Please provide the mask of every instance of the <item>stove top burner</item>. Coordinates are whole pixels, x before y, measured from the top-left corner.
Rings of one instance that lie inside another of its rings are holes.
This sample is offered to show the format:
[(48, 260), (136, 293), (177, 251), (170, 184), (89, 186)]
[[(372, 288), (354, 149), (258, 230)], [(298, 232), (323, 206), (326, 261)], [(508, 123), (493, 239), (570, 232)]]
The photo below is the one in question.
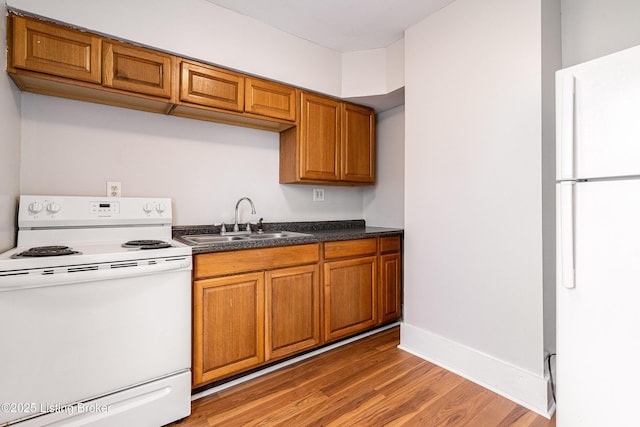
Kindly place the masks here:
[(33, 247), (25, 251), (12, 255), (11, 259), (12, 258), (35, 257), (60, 256), (78, 254), (80, 254), (80, 252), (72, 250), (69, 246), (42, 246), (40, 247)]
[(122, 247), (128, 248), (151, 249), (159, 249), (172, 247), (171, 244), (164, 241), (158, 240), (133, 240), (122, 244)]

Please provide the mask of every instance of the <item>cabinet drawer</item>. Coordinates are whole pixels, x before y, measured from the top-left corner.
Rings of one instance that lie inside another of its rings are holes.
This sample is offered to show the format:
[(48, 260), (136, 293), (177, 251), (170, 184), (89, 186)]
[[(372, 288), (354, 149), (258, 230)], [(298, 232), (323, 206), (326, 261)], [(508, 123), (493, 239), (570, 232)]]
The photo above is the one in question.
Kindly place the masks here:
[(90, 34), (19, 16), (13, 16), (12, 22), (13, 28), (13, 40), (12, 61), (14, 67), (98, 84), (101, 84), (101, 39)]
[(182, 61), (181, 66), (180, 93), (180, 100), (199, 105), (241, 112), (244, 110), (244, 78), (242, 75), (233, 73), (213, 67)]
[(294, 121), (296, 117), (296, 90), (292, 87), (272, 82), (247, 77), (245, 80), (245, 111), (269, 117), (277, 118)]
[(315, 263), (319, 261), (319, 244), (313, 244), (268, 248), (252, 249), (236, 251), (200, 254), (194, 256), (194, 275), (196, 279), (251, 271), (268, 270), (276, 268)]
[(395, 252), (399, 252), (401, 248), (401, 241), (400, 236), (393, 236), (389, 237), (380, 237), (380, 253)]
[(375, 254), (377, 247), (375, 238), (371, 238), (369, 239), (363, 239), (342, 241), (328, 242), (324, 243), (324, 259), (332, 259), (348, 257), (361, 256)]
[(173, 58), (169, 55), (144, 49), (113, 42), (103, 42), (103, 65), (102, 82), (104, 86), (149, 95), (170, 98), (172, 94), (171, 77)]

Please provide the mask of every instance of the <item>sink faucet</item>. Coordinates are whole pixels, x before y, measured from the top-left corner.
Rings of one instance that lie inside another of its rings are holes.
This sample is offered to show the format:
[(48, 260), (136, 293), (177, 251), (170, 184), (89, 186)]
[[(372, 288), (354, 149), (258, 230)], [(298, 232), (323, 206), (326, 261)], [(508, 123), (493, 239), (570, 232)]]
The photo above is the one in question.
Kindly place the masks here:
[[(235, 209), (235, 219), (233, 229), (234, 233), (239, 231), (238, 220), (238, 208), (240, 203), (244, 200), (248, 201), (250, 203), (251, 207), (251, 214), (256, 214), (256, 212), (254, 204), (250, 198), (246, 197), (241, 197), (236, 204)], [(250, 231), (249, 227), (246, 231)]]

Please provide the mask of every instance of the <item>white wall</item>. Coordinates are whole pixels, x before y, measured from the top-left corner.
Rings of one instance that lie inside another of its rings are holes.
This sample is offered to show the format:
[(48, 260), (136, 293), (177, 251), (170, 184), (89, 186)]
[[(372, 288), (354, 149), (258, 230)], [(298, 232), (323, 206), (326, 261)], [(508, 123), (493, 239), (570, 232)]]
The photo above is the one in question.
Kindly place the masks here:
[(12, 248), (15, 244), (16, 218), (17, 199), (19, 194), (20, 150), (20, 93), (4, 70), (6, 70), (6, 24), (6, 5), (5, 0), (0, 0), (0, 52), (2, 52), (0, 60), (0, 112), (0, 252)]
[(608, 54), (640, 44), (640, 2), (636, 0), (562, 0), (562, 31), (563, 67), (567, 67)]
[(542, 152), (542, 21), (540, 0), (488, 0), (484, 1), (458, 0), (408, 30), (405, 36), (406, 126), (405, 157), (405, 310), (401, 341), (403, 347), (487, 386), (541, 413), (547, 412), (547, 392), (543, 365)]
[(543, 22), (542, 43), (542, 145), (541, 149), (542, 161), (542, 204), (543, 213), (542, 222), (543, 246), (544, 337), (544, 346), (548, 353), (555, 353), (556, 345), (556, 272), (555, 266), (556, 258), (555, 219), (556, 204), (555, 183), (555, 135), (556, 131), (555, 112), (555, 73), (562, 65), (561, 32), (561, 6), (559, 0), (542, 0), (542, 18)]
[(363, 216), (367, 224), (373, 226), (404, 227), (404, 142), (405, 110), (404, 106), (400, 106), (376, 115), (377, 161), (376, 168), (376, 183), (374, 187), (365, 187), (363, 191)]
[(235, 203), (241, 196), (250, 196), (256, 205), (257, 213), (251, 220), (263, 217), (265, 221), (355, 219), (362, 218), (362, 192), (361, 188), (325, 187), (325, 202), (312, 202), (312, 186), (278, 184), (279, 158), (279, 134), (220, 124), (149, 113), (34, 94), (23, 93), (21, 191), (26, 194), (46, 194), (103, 195), (106, 191), (106, 181), (122, 181), (123, 196), (160, 196), (174, 198), (174, 225), (209, 224), (222, 221), (232, 222)]
[(342, 98), (388, 94), (404, 86), (404, 38), (385, 48), (342, 53)]

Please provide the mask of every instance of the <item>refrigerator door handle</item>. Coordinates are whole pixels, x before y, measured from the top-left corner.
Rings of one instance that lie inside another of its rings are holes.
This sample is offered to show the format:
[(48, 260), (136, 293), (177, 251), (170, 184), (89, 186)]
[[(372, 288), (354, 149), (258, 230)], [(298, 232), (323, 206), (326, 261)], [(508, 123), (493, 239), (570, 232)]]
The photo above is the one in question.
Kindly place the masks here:
[(570, 289), (576, 287), (575, 268), (575, 188), (576, 182), (563, 182), (559, 184), (559, 236), (559, 267), (560, 271), (559, 278), (563, 286)]
[(559, 158), (559, 162), (558, 179), (574, 179), (575, 175), (575, 154), (576, 136), (575, 132), (576, 124), (576, 80), (574, 75), (567, 75), (560, 78), (564, 79), (558, 82), (561, 86), (561, 93), (559, 109), (560, 109), (560, 124), (559, 145), (560, 149)]

